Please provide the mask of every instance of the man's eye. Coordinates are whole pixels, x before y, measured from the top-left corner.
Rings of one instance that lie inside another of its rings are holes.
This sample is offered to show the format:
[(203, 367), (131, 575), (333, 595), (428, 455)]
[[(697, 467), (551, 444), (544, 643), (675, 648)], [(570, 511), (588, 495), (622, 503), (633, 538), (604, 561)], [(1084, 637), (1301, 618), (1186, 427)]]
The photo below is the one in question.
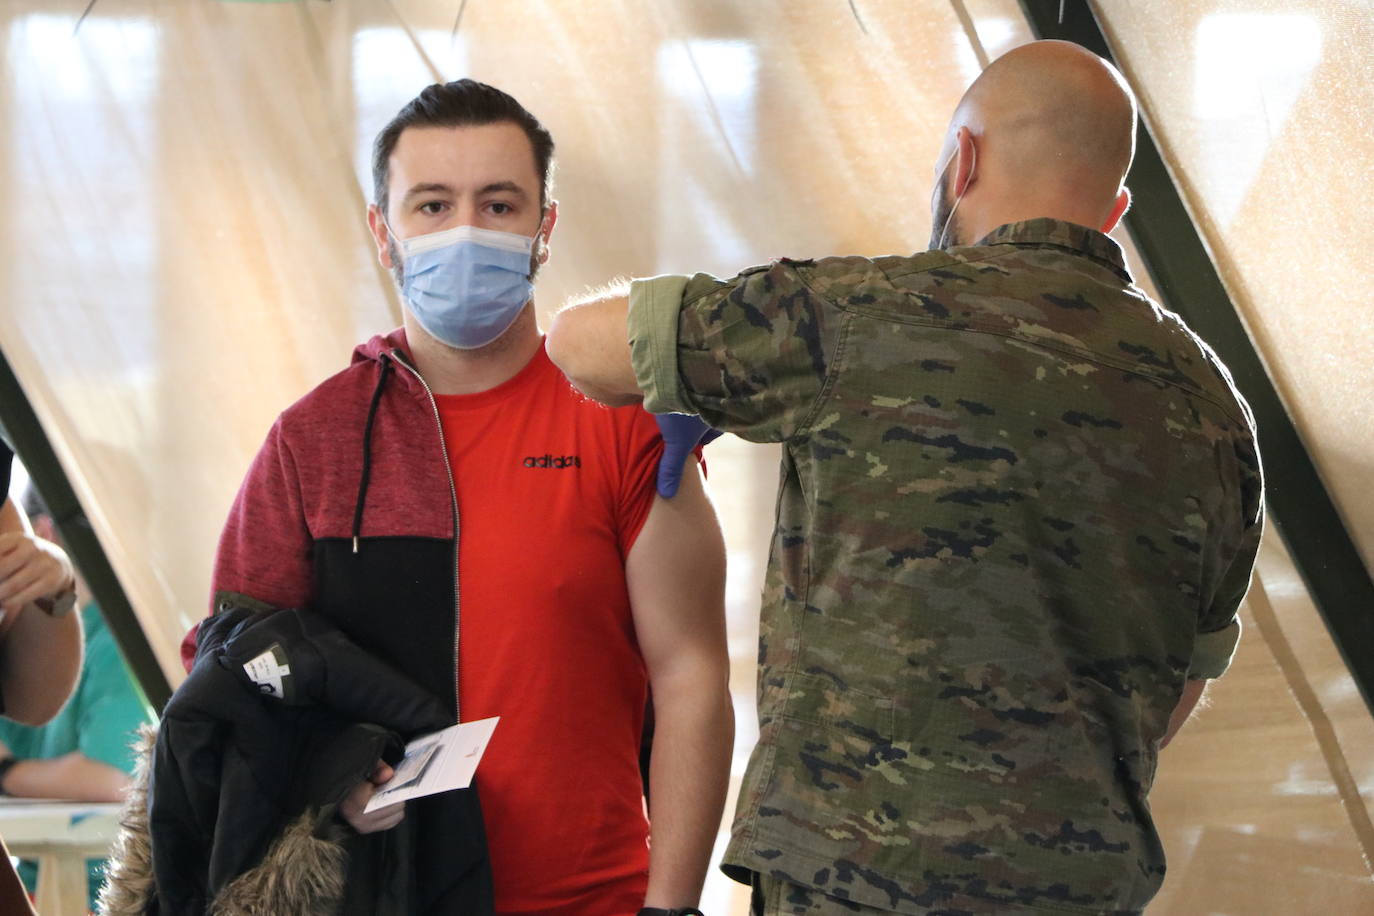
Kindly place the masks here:
[(506, 215), (514, 211), (510, 204), (499, 202), (493, 202), (490, 206), (493, 213), (497, 215)]
[(445, 205), (439, 201), (431, 201), (423, 204), (419, 207), (420, 211), (430, 215), (437, 215), (442, 212)]

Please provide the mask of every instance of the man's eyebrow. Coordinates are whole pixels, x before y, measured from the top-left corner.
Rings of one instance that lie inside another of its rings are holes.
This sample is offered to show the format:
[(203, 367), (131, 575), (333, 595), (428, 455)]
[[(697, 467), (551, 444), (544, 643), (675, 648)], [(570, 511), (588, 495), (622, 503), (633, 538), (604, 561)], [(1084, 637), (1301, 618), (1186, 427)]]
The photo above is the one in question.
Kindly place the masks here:
[[(403, 202), (409, 201), (418, 196), (433, 193), (443, 194), (453, 196), (455, 192), (453, 188), (447, 184), (430, 182), (416, 184), (407, 190), (403, 198)], [(513, 181), (505, 180), (490, 183), (481, 187), (477, 193), (481, 195), (497, 193), (510, 193), (523, 198), (528, 196), (525, 190)]]
[(431, 193), (436, 193), (452, 194), (453, 190), (450, 186), (440, 183), (419, 183), (408, 189), (403, 198), (403, 201), (407, 201), (419, 195)]
[(527, 196), (525, 190), (512, 181), (507, 180), (505, 181), (493, 182), (482, 187), (478, 193), (481, 195), (492, 193), (512, 193), (522, 197)]

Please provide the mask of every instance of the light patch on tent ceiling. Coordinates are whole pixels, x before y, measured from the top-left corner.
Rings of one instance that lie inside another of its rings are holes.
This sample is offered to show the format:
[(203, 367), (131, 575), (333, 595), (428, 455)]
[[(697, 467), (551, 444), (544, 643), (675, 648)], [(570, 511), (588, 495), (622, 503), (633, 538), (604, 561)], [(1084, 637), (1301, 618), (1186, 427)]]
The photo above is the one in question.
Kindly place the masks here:
[[(9, 27), (5, 50), (10, 77), (4, 89), (9, 129), (10, 214), (30, 237), (62, 241), (30, 247), (22, 269), (8, 273), (5, 300), (24, 304), (87, 301), (91, 296), (74, 264), (100, 279), (93, 288), (121, 291), (101, 305), (112, 326), (118, 328), (121, 359), (83, 366), (79, 372), (50, 371), (47, 381), (63, 398), (85, 398), (91, 385), (121, 384), (138, 391), (151, 412), (157, 334), (144, 303), (153, 298), (157, 234), (145, 231), (110, 231), (101, 221), (115, 213), (126, 227), (147, 227), (154, 223), (154, 198), (141, 178), (158, 155), (155, 103), (161, 88), (160, 31), (152, 20), (135, 16), (86, 16), (76, 30), (77, 16), (39, 13), (16, 17)], [(56, 308), (27, 311), (24, 326), (33, 339), (58, 339), (68, 333)]]
[[(969, 20), (976, 32), (976, 37), (989, 62), (1015, 46), (1017, 37), (1016, 26), (1011, 20), (1003, 17), (983, 17)], [(955, 50), (956, 62), (963, 84), (968, 86), (980, 75), (983, 68), (977, 51), (973, 46), (965, 29), (961, 28), (951, 32), (951, 45)]]
[(16, 76), (23, 76), (28, 65), (37, 69), (33, 82), (42, 84), (42, 93), (52, 102), (96, 102), (107, 94), (120, 102), (144, 102), (157, 88), (158, 65), (155, 27), (150, 21), (130, 17), (85, 19), (78, 32), (74, 27), (78, 17), (41, 13), (19, 17), (10, 26), (8, 56), (9, 61), (27, 61), (26, 67), (16, 67)]
[(1204, 153), (1195, 159), (1199, 187), (1205, 192), (1212, 215), (1223, 228), (1228, 227), (1251, 190), (1251, 186), (1299, 99), (1307, 89), (1322, 52), (1322, 27), (1315, 17), (1299, 14), (1226, 13), (1210, 15), (1200, 21), (1195, 35), (1193, 116), (1205, 124), (1197, 131)]
[(755, 104), (758, 64), (754, 44), (742, 41), (690, 40), (663, 45), (659, 50), (657, 64), (660, 83), (666, 93), (684, 101), (703, 100), (712, 123), (702, 123), (701, 129), (719, 138), (729, 155), (746, 175), (753, 172), (756, 141), (756, 119)]
[(470, 75), (466, 41), (463, 35), (435, 29), (422, 29), (409, 32), (399, 27), (359, 29), (352, 39), (352, 84), (354, 96), (354, 169), (368, 200), (372, 197), (371, 154), (375, 136), (395, 115), (398, 111), (424, 88), (438, 80), (455, 80)]
[[(715, 190), (698, 186), (699, 155), (691, 152), (704, 137), (721, 152), (712, 161), (732, 161), (738, 170), (735, 179), (749, 180), (756, 165), (758, 60), (755, 44), (746, 41), (689, 40), (662, 45), (657, 54), (657, 77), (665, 103), (660, 118), (659, 238), (661, 251), (695, 252), (701, 263), (717, 270), (742, 262), (748, 249), (742, 229), (720, 204)], [(681, 269), (681, 264), (659, 263), (660, 270)]]

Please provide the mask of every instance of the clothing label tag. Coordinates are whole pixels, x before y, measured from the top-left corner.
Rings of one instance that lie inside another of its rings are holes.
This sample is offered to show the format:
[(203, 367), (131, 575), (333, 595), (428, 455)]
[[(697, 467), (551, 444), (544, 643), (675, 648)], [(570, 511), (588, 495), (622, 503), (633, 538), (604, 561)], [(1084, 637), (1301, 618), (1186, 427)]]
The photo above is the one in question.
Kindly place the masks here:
[(248, 677), (257, 684), (261, 693), (266, 696), (271, 696), (285, 700), (288, 679), (291, 673), (290, 668), (286, 663), (285, 654), (279, 644), (274, 644), (268, 649), (242, 666)]
[(404, 759), (396, 766), (394, 776), (377, 791), (364, 809), (365, 813), (410, 799), (450, 790), (468, 787), (499, 719), (493, 717), (455, 725), (415, 739), (407, 745)]

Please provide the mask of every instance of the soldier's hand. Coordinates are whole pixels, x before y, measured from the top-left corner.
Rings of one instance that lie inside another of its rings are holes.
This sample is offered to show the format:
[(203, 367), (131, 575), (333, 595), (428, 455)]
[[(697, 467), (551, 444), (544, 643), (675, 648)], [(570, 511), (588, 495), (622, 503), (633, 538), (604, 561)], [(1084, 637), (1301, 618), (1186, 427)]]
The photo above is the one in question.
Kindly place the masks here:
[(697, 416), (685, 414), (670, 413), (655, 415), (664, 443), (664, 451), (659, 463), (657, 473), (657, 493), (665, 499), (671, 499), (678, 491), (687, 459), (698, 445), (705, 445), (722, 435), (720, 431), (712, 428)]
[(380, 761), (369, 777), (352, 789), (340, 806), (340, 814), (359, 833), (370, 833), (392, 829), (405, 818), (405, 802), (380, 808), (370, 813), (364, 813), (364, 809), (379, 787), (389, 781), (394, 774), (393, 768)]
[(74, 580), (71, 563), (60, 547), (41, 538), (20, 532), (0, 533), (0, 608), (9, 613), (17, 612), (36, 599), (58, 595), (71, 587)]

